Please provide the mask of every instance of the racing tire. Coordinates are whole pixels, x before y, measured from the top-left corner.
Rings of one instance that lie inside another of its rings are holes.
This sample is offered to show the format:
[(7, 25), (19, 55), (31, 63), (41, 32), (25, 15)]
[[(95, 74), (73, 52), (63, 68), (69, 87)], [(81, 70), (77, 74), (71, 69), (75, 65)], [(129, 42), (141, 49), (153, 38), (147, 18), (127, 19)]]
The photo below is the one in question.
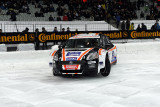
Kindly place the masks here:
[(110, 74), (111, 66), (110, 62), (108, 58), (109, 57), (106, 57), (105, 66), (105, 68), (101, 69), (101, 75), (104, 76), (108, 76)]
[(59, 76), (59, 74), (53, 70), (52, 69), (53, 73), (54, 76)]

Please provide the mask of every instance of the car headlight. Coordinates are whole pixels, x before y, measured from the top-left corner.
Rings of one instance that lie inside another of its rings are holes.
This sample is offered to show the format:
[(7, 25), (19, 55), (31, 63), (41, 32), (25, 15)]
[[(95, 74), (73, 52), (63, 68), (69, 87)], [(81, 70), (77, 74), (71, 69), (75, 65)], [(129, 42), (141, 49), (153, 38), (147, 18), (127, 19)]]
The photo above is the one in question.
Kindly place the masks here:
[(87, 57), (86, 60), (92, 60), (97, 59), (99, 55), (98, 54), (97, 52), (92, 52), (94, 53), (90, 53)]
[(53, 57), (53, 60), (56, 61), (58, 61), (58, 54), (57, 51)]

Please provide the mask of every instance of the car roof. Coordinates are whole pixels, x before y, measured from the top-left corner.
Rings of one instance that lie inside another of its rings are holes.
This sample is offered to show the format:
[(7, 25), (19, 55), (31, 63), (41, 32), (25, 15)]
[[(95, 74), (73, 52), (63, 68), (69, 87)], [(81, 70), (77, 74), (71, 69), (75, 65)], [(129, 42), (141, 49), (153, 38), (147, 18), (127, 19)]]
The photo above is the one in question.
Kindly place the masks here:
[(100, 38), (100, 37), (99, 33), (86, 33), (82, 34), (78, 34), (68, 39), (78, 39), (91, 38)]

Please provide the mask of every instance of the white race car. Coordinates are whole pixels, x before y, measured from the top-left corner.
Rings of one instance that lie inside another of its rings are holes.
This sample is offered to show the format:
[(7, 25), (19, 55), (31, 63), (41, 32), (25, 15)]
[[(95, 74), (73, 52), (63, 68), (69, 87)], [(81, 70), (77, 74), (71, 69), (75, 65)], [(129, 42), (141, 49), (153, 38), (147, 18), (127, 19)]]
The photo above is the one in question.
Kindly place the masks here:
[(116, 63), (117, 61), (117, 51), (116, 46), (115, 46), (109, 41), (108, 37), (102, 34), (96, 33), (91, 33), (87, 34), (79, 34), (72, 37), (67, 40), (67, 41), (64, 45), (60, 45), (58, 48), (58, 49), (51, 53), (52, 58), (53, 57), (52, 62), (50, 62), (50, 66), (51, 64), (53, 68), (53, 75), (55, 76), (60, 75), (73, 74), (71, 75), (80, 74), (95, 74), (93, 75), (100, 73), (104, 76), (108, 76), (110, 74), (111, 66), (111, 65)]

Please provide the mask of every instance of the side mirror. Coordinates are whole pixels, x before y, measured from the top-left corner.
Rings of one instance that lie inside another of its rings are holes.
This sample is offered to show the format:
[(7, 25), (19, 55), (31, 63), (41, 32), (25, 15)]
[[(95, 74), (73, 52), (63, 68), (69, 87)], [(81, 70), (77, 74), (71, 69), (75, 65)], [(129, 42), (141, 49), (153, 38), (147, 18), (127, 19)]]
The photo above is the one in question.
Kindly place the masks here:
[(107, 44), (105, 46), (106, 49), (112, 47), (114, 45), (111, 43)]

